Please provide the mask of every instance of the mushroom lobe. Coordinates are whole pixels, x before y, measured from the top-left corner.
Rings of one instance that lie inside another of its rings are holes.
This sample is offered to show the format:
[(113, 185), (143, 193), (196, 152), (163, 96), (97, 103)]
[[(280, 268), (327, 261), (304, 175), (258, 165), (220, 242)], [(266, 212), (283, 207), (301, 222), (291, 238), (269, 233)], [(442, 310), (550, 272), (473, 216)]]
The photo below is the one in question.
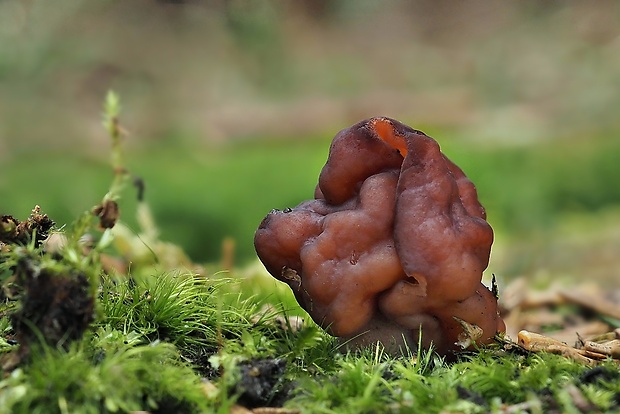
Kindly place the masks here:
[[(274, 210), (263, 220), (255, 234), (255, 245), (258, 256), (272, 276), (290, 285), (300, 304), (316, 322), (331, 334), (343, 338), (349, 345), (359, 346), (380, 341), (392, 352), (417, 346), (420, 337), (423, 347), (433, 346), (440, 353), (447, 354), (459, 350), (459, 344), (489, 344), (497, 333), (506, 329), (498, 314), (497, 299), (480, 281), (488, 264), (493, 234), (473, 184), (460, 169), (445, 156), (434, 139), (395, 120), (384, 117), (376, 117), (358, 123), (339, 132), (332, 141), (327, 161), (321, 172), (313, 200), (305, 201), (292, 209)], [(476, 335), (463, 342), (464, 326), (475, 327)]]

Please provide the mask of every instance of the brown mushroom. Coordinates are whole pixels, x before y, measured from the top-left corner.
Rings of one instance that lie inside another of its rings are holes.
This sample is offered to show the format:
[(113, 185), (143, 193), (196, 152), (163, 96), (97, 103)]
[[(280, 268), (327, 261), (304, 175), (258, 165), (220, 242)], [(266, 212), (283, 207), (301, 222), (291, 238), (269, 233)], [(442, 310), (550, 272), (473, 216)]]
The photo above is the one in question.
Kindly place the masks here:
[(485, 210), (478, 201), (475, 187), (462, 171), (442, 153), (436, 141), (422, 133), (390, 118), (378, 117), (363, 121), (339, 132), (332, 142), (327, 162), (320, 174), (314, 200), (303, 202), (293, 209), (274, 210), (262, 221), (255, 235), (255, 245), (259, 258), (273, 276), (289, 284), (300, 304), (316, 322), (329, 332), (357, 346), (380, 341), (391, 351), (416, 347), (421, 330), (422, 346), (429, 347), (432, 342), (437, 351), (444, 354), (457, 350), (464, 333), (463, 323), (478, 327), (482, 334), (468, 343), (490, 343), (497, 332), (504, 331), (505, 326), (498, 314), (496, 296), (481, 283), (482, 273), (488, 264), (493, 232), (486, 220)]

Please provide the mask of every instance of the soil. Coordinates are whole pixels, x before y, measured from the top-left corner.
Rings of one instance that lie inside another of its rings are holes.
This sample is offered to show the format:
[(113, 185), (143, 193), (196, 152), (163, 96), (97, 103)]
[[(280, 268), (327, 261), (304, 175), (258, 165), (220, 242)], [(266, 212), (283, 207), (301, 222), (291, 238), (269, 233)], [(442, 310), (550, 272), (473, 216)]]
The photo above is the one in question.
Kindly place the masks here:
[(24, 258), (19, 263), (15, 271), (16, 277), (16, 282), (22, 289), (20, 296), (21, 308), (11, 316), (11, 321), (22, 355), (27, 354), (31, 345), (38, 342), (43, 338), (49, 344), (55, 346), (61, 346), (80, 338), (93, 320), (94, 314), (95, 299), (87, 276), (74, 269), (70, 269), (65, 273), (56, 273), (49, 269), (40, 269), (33, 258)]
[(239, 366), (241, 377), (236, 386), (235, 392), (240, 394), (238, 403), (248, 408), (267, 407), (281, 407), (284, 402), (289, 398), (292, 387), (291, 383), (284, 380), (283, 376), (286, 367), (286, 363), (284, 359), (275, 358), (277, 359), (261, 359), (242, 362)]

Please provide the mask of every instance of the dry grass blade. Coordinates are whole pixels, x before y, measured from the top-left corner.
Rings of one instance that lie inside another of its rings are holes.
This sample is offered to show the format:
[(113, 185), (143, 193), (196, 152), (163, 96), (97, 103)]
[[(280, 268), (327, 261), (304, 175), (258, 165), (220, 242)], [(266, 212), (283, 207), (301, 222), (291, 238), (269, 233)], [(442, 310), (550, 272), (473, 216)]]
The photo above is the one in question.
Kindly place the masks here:
[(620, 306), (607, 299), (600, 291), (593, 293), (587, 293), (574, 290), (569, 290), (563, 289), (560, 293), (562, 297), (571, 302), (606, 316), (620, 320)]
[[(618, 291), (603, 291), (600, 287), (590, 284), (581, 284), (568, 289), (557, 284), (550, 285), (548, 289), (541, 291), (530, 288), (528, 280), (524, 278), (518, 278), (508, 285), (500, 298), (502, 314), (507, 326), (507, 336), (512, 338), (519, 336), (520, 331), (536, 332), (562, 343), (571, 344), (575, 342), (579, 343), (581, 337), (596, 338), (606, 334), (611, 339), (615, 338), (612, 330), (617, 327), (613, 325), (615, 320), (620, 320), (620, 308), (613, 298), (620, 295)], [(597, 339), (592, 342), (601, 342)]]
[(616, 339), (609, 341), (599, 343), (591, 341), (585, 341), (584, 346), (583, 346), (585, 350), (609, 356), (616, 359), (620, 359), (620, 340)]
[(591, 366), (597, 365), (600, 361), (611, 358), (620, 364), (620, 340), (605, 341), (600, 343), (589, 340), (582, 341), (581, 345), (577, 347), (572, 347), (562, 342), (547, 336), (522, 330), (518, 335), (518, 345), (527, 350), (533, 352), (547, 352), (564, 356), (578, 362)]
[[(560, 355), (586, 365), (592, 366), (610, 358), (620, 363), (620, 328), (612, 332), (613, 327), (602, 319), (606, 317), (620, 320), (620, 307), (608, 298), (615, 292), (603, 292), (598, 286), (588, 285), (580, 285), (570, 290), (553, 285), (546, 291), (529, 291), (526, 279), (520, 278), (511, 283), (506, 289), (507, 297), (502, 302), (503, 313), (508, 327), (508, 337), (517, 332), (518, 345), (529, 352), (546, 352)], [(568, 345), (574, 342), (574, 346)]]

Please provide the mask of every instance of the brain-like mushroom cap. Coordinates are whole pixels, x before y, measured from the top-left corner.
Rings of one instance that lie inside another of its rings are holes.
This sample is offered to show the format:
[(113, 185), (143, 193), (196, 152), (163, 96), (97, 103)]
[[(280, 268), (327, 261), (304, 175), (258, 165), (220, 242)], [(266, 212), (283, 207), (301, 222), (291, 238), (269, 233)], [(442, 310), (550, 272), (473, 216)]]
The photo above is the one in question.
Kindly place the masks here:
[(391, 350), (401, 345), (416, 346), (421, 327), (423, 344), (427, 346), (432, 342), (437, 350), (444, 353), (455, 350), (463, 330), (462, 322), (477, 326), (483, 331), (476, 342), (486, 343), (505, 326), (498, 315), (496, 297), (481, 283), (482, 273), (488, 263), (493, 236), (474, 186), (461, 170), (442, 153), (436, 141), (422, 133), (392, 119), (381, 117), (363, 121), (338, 133), (332, 143), (327, 163), (321, 172), (314, 200), (306, 201), (292, 209), (272, 211), (261, 223), (255, 235), (255, 246), (260, 259), (273, 276), (289, 284), (300, 304), (315, 321), (334, 335), (350, 339), (359, 344), (381, 341)]

